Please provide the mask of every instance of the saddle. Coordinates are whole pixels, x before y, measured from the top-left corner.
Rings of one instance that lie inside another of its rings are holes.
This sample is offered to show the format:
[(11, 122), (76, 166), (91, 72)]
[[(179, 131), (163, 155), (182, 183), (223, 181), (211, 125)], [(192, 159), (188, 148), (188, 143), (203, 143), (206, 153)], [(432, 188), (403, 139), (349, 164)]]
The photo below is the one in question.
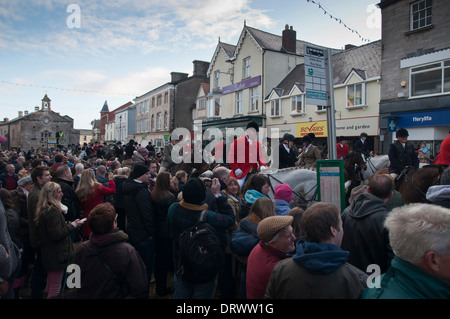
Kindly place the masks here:
[(396, 178), (394, 182), (395, 182), (396, 189), (399, 184), (400, 184), (401, 180), (407, 176), (413, 169), (411, 166), (406, 166), (402, 171)]

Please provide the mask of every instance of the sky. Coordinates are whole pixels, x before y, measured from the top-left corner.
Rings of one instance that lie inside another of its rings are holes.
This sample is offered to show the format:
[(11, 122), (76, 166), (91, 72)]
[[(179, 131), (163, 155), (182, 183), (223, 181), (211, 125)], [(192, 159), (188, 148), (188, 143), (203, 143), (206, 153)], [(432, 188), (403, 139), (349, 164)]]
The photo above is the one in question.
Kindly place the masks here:
[(324, 46), (341, 49), (348, 43), (359, 46), (381, 39), (381, 13), (374, 0), (196, 0), (29, 0), (0, 0), (0, 120), (17, 118), (19, 111), (34, 111), (35, 106), (41, 106), (41, 101), (46, 93), (52, 101), (52, 111), (74, 118), (74, 129), (91, 129), (91, 121), (100, 118), (100, 112), (106, 100), (111, 111), (145, 93), (170, 81), (170, 72), (183, 72), (192, 75), (194, 59), (210, 62), (219, 40), (236, 46), (244, 24), (280, 36), (287, 23), (297, 32), (297, 39)]

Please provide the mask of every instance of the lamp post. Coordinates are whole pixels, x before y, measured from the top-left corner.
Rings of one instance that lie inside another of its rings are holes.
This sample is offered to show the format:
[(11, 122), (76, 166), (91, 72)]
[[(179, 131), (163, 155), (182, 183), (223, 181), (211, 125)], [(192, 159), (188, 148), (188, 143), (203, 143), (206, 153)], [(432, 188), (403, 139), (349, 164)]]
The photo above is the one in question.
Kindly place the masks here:
[(121, 125), (122, 115), (120, 115), (119, 118), (119, 141), (122, 142), (122, 132), (121, 134), (122, 129)]

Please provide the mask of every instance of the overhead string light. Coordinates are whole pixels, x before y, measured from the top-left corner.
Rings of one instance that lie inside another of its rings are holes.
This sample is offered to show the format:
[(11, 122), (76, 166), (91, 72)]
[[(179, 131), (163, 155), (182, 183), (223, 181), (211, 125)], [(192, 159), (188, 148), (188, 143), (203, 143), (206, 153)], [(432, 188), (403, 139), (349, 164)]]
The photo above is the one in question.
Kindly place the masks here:
[(325, 15), (329, 15), (330, 19), (334, 19), (336, 21), (340, 24), (341, 24), (347, 29), (353, 33), (354, 33), (359, 37), (361, 41), (366, 42), (371, 42), (370, 39), (364, 38), (357, 30), (353, 29), (343, 22), (342, 19), (338, 18), (334, 16), (325, 9), (320, 3), (313, 0), (307, 0), (307, 2), (310, 2), (318, 6), (320, 8), (319, 9), (323, 10), (324, 14)]

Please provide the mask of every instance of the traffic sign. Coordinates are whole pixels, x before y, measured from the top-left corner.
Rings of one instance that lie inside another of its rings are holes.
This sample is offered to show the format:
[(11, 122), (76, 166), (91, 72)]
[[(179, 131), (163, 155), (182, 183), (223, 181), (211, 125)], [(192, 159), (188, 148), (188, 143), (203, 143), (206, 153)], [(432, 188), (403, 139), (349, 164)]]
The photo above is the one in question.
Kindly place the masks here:
[(304, 59), (305, 75), (305, 80), (306, 102), (308, 104), (324, 106), (328, 106), (328, 97), (327, 72), (325, 64), (325, 50), (320, 48), (305, 45), (305, 55)]

